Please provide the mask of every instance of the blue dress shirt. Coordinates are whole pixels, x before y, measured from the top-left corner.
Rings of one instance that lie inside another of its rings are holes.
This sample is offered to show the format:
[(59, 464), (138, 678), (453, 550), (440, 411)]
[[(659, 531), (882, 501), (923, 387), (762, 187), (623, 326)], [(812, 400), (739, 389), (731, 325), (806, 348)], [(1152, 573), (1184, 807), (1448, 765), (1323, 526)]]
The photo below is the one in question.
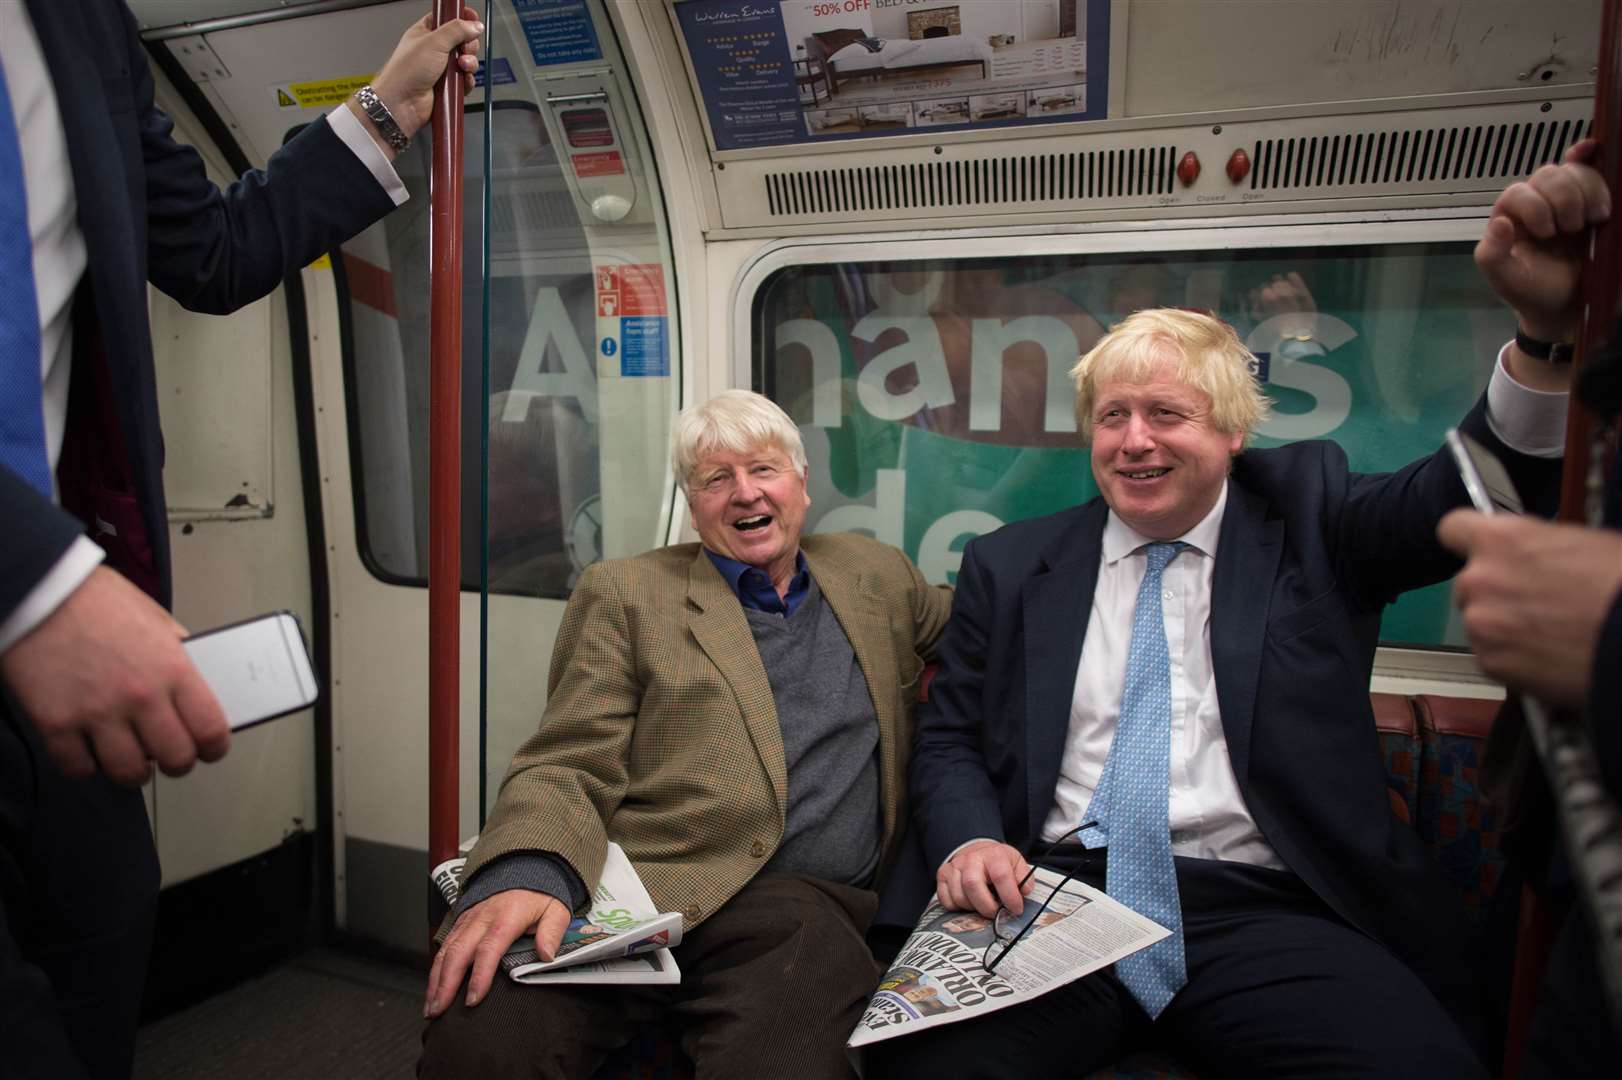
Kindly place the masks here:
[(796, 568), (785, 595), (779, 597), (768, 575), (758, 568), (717, 554), (705, 548), (705, 553), (728, 583), (745, 608), (791, 617), (807, 594), (810, 580), (806, 562), (803, 552), (796, 552)]

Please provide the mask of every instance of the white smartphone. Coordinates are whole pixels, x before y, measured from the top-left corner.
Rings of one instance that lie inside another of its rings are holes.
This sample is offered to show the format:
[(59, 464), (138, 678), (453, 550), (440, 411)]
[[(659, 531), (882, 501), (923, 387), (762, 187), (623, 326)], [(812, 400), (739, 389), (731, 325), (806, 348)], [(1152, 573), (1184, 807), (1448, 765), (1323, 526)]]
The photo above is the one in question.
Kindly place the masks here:
[(1505, 513), (1524, 514), (1524, 507), (1510, 477), (1502, 464), (1493, 453), (1476, 440), (1454, 428), (1446, 431), (1445, 440), (1474, 507), (1484, 514)]
[(303, 709), (318, 699), (318, 685), (297, 616), (283, 610), (192, 635), (183, 641), (184, 647), (221, 704), (232, 730), (240, 730)]

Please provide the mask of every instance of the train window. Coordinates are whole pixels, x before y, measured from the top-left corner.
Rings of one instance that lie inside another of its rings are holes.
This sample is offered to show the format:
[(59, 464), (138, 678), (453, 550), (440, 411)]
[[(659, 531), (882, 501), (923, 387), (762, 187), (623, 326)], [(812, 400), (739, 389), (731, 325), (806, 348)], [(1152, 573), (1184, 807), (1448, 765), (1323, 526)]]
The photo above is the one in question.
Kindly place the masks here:
[[(609, 168), (636, 193), (640, 178), (626, 178), (629, 164), (607, 106), (561, 113), (555, 126), (540, 105), (515, 91), (493, 104), (490, 171), (489, 263), (483, 275), (484, 105), (469, 105), (464, 131), (462, 559), (464, 589), (480, 587), (481, 424), (488, 424), (488, 573), (491, 592), (565, 598), (583, 568), (600, 557), (643, 550), (657, 542), (665, 470), (663, 441), (674, 399), (664, 234), (654, 218), (618, 226), (611, 241), (591, 224), (580, 178)], [(430, 139), (423, 138), (395, 164), (412, 197), (408, 204), (344, 247), (339, 275), (347, 293), (348, 381), (360, 549), (376, 575), (399, 584), (426, 584), (428, 543), (428, 267)], [(640, 435), (602, 442), (607, 425), (618, 424)], [(480, 382), (488, 319), (488, 397)], [(592, 146), (590, 164), (582, 164), (574, 146)]]
[[(802, 425), (811, 465), (812, 531), (865, 531), (905, 549), (931, 581), (952, 581), (966, 540), (1003, 523), (1059, 510), (1096, 495), (1086, 451), (1077, 441), (1067, 369), (1113, 323), (1144, 306), (1179, 306), (1213, 311), (1234, 325), (1258, 359), (1276, 410), (1254, 445), (1323, 437), (1338, 440), (1361, 472), (1393, 469), (1433, 450), (1484, 389), (1498, 347), (1513, 331), (1512, 320), (1475, 272), (1469, 241), (1249, 249), (1134, 251), (881, 261), (789, 262), (765, 275), (753, 295), (753, 381)], [(1386, 644), (1462, 645), (1443, 585), (1409, 594), (1388, 610), (1381, 632)]]

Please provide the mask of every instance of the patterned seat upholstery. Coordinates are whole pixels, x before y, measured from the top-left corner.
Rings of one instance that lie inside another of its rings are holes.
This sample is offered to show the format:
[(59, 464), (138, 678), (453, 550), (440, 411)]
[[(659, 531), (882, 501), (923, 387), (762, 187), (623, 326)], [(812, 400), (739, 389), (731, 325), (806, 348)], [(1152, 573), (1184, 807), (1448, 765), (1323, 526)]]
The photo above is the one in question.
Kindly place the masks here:
[[(1463, 889), (1468, 912), (1480, 922), (1503, 871), (1504, 861), (1495, 815), (1482, 801), (1478, 778), (1483, 746), (1500, 702), (1429, 695), (1414, 696), (1379, 693), (1371, 695), (1381, 752), (1386, 765), (1393, 814), (1415, 828), (1442, 869)], [(693, 1075), (691, 1065), (668, 1038), (649, 1028), (608, 1060), (596, 1080), (687, 1080)], [(1132, 1054), (1114, 1066), (1091, 1075), (1090, 1080), (1194, 1080), (1198, 1076), (1161, 1051)]]
[(1485, 741), (1500, 702), (1424, 695), (1412, 698), (1419, 720), (1422, 745), (1422, 773), (1416, 827), (1443, 870), (1464, 890), (1466, 908), (1479, 925), (1485, 921), (1487, 908), (1506, 864), (1497, 817), (1481, 796), (1478, 774)]

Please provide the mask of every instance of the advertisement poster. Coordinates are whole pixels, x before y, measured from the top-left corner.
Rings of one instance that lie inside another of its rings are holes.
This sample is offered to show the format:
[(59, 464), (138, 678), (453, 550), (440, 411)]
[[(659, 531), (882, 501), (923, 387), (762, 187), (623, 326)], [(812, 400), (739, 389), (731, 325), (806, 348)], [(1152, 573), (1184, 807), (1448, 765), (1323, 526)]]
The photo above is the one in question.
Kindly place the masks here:
[[(1251, 444), (1260, 449), (1309, 438), (1339, 442), (1357, 472), (1388, 472), (1435, 451), (1484, 390), (1498, 350), (1513, 333), (1513, 320), (1476, 273), (1467, 243), (1129, 255), (1022, 256), (1010, 259), (819, 265), (787, 268), (762, 288), (760, 384), (800, 426), (810, 464), (809, 532), (863, 532), (905, 550), (930, 582), (954, 583), (966, 541), (1010, 522), (1056, 512), (1096, 496), (1089, 455), (1077, 433), (1070, 368), (1111, 327), (1136, 309), (1164, 306), (1211, 310), (1231, 324), (1258, 362), (1254, 373), (1276, 405)], [(1382, 639), (1430, 647), (1463, 641), (1444, 584), (1407, 593), (1385, 612)]]
[(948, 131), (1100, 119), (1107, 114), (1109, 0), (752, 0), (683, 0), (675, 7), (718, 151), (924, 131)]

